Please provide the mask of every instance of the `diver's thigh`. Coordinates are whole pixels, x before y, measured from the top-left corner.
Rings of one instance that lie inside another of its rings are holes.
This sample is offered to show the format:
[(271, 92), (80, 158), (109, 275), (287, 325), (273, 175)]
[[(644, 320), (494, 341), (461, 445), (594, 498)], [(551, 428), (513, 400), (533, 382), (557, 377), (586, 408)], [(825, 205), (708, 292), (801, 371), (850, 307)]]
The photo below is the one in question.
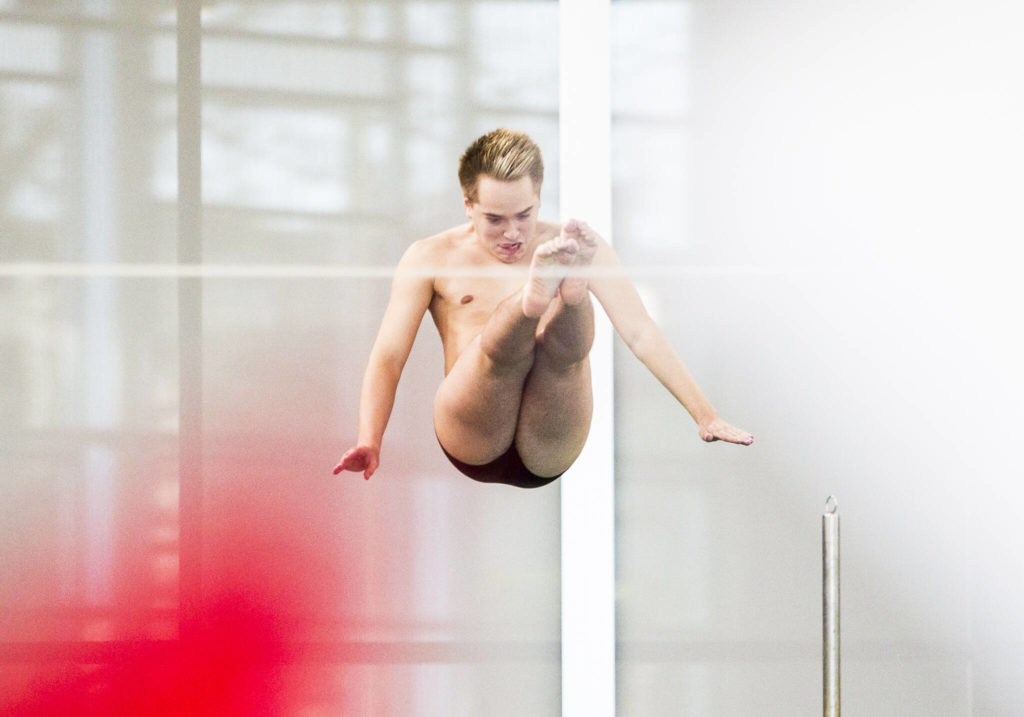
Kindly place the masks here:
[(504, 365), (497, 367), (483, 354), (478, 337), (465, 349), (439, 387), (434, 402), (434, 428), (441, 443), (447, 451), (463, 462), (476, 464), (488, 462), (505, 452), (511, 446), (515, 433), (525, 379), (531, 369), (532, 361), (524, 361), (521, 366)]

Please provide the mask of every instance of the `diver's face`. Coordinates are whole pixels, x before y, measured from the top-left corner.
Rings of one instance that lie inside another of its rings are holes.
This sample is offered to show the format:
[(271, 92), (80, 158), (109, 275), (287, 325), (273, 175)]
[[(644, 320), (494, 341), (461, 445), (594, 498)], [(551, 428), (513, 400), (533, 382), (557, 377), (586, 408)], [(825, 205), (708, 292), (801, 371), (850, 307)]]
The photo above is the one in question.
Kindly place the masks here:
[(465, 201), (467, 216), (473, 224), (480, 241), (491, 254), (504, 263), (513, 264), (529, 256), (536, 231), (538, 211), (540, 206), (539, 193), (529, 176), (512, 181), (500, 181), (482, 174), (478, 181), (476, 202)]

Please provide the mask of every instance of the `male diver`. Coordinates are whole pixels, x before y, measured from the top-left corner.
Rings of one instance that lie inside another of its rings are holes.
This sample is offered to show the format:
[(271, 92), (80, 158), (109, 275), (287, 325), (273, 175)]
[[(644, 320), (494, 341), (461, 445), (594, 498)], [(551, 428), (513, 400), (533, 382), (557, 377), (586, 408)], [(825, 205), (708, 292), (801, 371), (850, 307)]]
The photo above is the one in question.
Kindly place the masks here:
[(443, 344), (445, 375), (434, 400), (434, 429), (442, 450), (457, 469), (475, 480), (535, 488), (555, 480), (571, 466), (584, 447), (591, 424), (592, 396), (589, 354), (594, 334), (593, 293), (627, 346), (690, 413), (703, 440), (750, 445), (754, 436), (721, 420), (688, 369), (644, 308), (636, 289), (622, 271), (612, 248), (585, 223), (571, 219), (563, 225), (538, 220), (544, 161), (537, 145), (522, 132), (498, 129), (475, 140), (460, 158), (459, 172), (468, 222), (410, 245), (398, 264), (387, 306), (362, 384), (357, 445), (346, 452), (333, 472), (361, 471), (367, 480), (379, 467), (381, 442), (392, 409), (399, 379), (425, 312), (429, 309)]

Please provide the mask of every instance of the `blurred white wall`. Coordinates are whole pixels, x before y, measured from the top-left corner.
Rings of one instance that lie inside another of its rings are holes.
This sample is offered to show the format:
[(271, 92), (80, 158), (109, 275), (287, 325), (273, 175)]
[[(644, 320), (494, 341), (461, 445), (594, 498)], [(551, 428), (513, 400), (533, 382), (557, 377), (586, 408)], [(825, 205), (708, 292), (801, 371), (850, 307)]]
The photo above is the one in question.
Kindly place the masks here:
[(1019, 600), (1024, 543), (1012, 511), (1024, 492), (1017, 448), (1022, 427), (1021, 267), (1024, 125), (1023, 47), (1019, 41), (1024, 12), (1016, 3), (815, 3), (615, 2), (615, 238), (619, 253), (634, 269), (654, 312), (724, 417), (756, 434), (751, 449), (700, 444), (688, 417), (623, 348), (617, 358), (619, 649), (619, 704), (622, 715), (794, 715), (820, 711), (820, 517), (825, 497), (834, 493), (842, 502), (844, 707), (853, 715), (1007, 715), (1024, 711), (1020, 676), (1024, 623)]

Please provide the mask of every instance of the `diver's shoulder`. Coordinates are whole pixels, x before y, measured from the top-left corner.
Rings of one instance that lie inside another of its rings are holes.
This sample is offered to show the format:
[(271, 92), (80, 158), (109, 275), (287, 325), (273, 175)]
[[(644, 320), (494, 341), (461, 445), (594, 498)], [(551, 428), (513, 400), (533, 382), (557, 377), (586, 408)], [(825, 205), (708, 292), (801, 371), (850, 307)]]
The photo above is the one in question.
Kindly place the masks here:
[(407, 249), (403, 258), (403, 262), (420, 263), (436, 263), (438, 260), (449, 256), (464, 244), (468, 234), (466, 225), (460, 225), (443, 231), (428, 237), (414, 241)]
[(466, 223), (451, 228), (417, 241), (413, 245), (420, 245), (420, 251), (448, 252), (457, 250), (463, 247), (468, 243), (472, 243), (473, 237), (472, 224)]
[(536, 234), (541, 241), (546, 241), (555, 237), (561, 233), (563, 226), (561, 222), (541, 221), (537, 222)]

